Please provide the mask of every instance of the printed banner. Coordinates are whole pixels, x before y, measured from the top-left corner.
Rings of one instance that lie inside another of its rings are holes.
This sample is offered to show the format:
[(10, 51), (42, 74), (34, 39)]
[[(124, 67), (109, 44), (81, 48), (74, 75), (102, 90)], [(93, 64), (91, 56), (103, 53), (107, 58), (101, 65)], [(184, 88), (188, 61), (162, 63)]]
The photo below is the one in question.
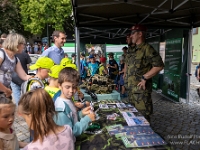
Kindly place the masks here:
[(182, 38), (177, 38), (175, 39), (170, 39), (166, 40), (166, 45), (165, 58), (164, 77), (162, 92), (164, 95), (172, 99), (173, 100), (178, 102), (179, 101), (180, 91), (180, 77), (181, 71), (182, 53)]

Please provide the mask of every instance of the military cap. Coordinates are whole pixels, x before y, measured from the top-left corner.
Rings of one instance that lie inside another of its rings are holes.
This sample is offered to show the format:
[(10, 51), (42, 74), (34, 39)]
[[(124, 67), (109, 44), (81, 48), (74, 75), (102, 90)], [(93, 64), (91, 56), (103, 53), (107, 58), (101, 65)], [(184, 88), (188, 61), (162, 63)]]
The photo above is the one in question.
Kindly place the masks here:
[(142, 31), (146, 31), (148, 29), (143, 25), (138, 24), (136, 25), (131, 28), (131, 30)]

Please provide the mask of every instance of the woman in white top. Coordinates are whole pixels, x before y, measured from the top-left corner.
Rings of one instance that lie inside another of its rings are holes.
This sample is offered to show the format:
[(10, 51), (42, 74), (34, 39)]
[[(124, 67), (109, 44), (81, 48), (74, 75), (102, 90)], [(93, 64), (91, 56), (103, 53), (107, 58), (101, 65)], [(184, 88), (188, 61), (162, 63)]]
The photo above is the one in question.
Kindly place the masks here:
[(16, 56), (15, 58), (15, 54), (20, 53), (24, 50), (25, 42), (25, 40), (23, 36), (19, 34), (15, 33), (10, 33), (4, 41), (2, 47), (4, 48), (0, 49), (0, 93), (1, 95), (5, 95), (7, 97), (11, 97), (12, 92), (10, 88), (10, 84), (12, 79), (12, 73), (15, 71), (21, 79), (25, 81), (26, 80), (32, 76), (27, 75), (23, 69), (19, 60)]

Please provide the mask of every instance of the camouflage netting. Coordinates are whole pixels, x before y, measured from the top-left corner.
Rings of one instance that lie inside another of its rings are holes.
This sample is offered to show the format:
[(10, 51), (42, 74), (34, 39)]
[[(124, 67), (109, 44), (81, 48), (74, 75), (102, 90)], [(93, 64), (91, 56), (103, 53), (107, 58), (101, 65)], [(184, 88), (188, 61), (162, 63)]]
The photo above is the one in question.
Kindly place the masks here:
[(112, 93), (113, 89), (114, 90), (116, 86), (116, 84), (114, 84), (114, 81), (108, 78), (110, 77), (106, 76), (101, 76), (97, 74), (94, 75), (94, 76), (89, 79), (89, 81), (85, 82), (81, 85), (80, 84), (80, 88), (86, 88), (88, 90), (97, 94), (107, 94)]

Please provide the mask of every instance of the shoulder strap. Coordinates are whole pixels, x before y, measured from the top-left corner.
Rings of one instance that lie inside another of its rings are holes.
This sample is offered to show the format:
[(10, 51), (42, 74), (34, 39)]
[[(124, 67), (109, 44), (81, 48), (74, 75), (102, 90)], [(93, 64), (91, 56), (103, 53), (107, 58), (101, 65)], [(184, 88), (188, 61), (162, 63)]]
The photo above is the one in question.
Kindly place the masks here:
[(18, 63), (18, 60), (17, 56), (15, 56), (16, 64)]
[(57, 98), (61, 95), (61, 90), (60, 90), (56, 93), (55, 93), (52, 99), (53, 99), (53, 102), (55, 102)]
[[(31, 78), (30, 78), (26, 81), (22, 83), (21, 88), (21, 94), (25, 94), (27, 91), (36, 89), (37, 88), (44, 88), (45, 87), (44, 83), (38, 78), (35, 77)], [(39, 82), (39, 86), (37, 85), (33, 86), (35, 85), (33, 85), (35, 80), (38, 84)], [(32, 86), (34, 87), (31, 89), (29, 89), (30, 86)]]
[(0, 66), (2, 65), (4, 61), (6, 56), (5, 55), (5, 51), (2, 49), (0, 49), (1, 52), (3, 52), (4, 57), (2, 62)]
[[(2, 51), (4, 56), (2, 63), (1, 63), (2, 65), (4, 61), (6, 56), (5, 51), (2, 49), (0, 49), (1, 53)], [(16, 56), (14, 56), (16, 61), (16, 65), (18, 62), (18, 60)]]

